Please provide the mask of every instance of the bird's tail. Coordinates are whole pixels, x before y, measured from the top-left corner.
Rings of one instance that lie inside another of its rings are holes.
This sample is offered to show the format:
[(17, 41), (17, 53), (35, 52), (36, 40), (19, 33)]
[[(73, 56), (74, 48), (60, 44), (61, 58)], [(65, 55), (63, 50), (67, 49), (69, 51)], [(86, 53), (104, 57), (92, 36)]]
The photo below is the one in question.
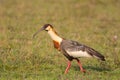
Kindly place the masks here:
[(86, 48), (89, 50), (87, 50), (90, 55), (103, 61), (105, 61), (105, 57), (97, 51), (91, 48)]
[(105, 57), (103, 55), (96, 51), (94, 51), (93, 56), (94, 57), (95, 57), (103, 61), (105, 61)]
[(105, 57), (104, 56), (100, 54), (102, 56), (99, 56), (99, 59), (103, 61), (105, 61)]

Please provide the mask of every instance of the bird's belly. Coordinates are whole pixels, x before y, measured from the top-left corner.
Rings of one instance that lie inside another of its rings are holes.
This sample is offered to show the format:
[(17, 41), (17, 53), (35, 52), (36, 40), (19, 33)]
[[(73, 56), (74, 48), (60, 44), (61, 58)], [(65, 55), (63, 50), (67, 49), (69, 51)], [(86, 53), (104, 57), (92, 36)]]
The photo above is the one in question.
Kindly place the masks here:
[(85, 51), (73, 51), (71, 52), (67, 51), (67, 53), (71, 56), (75, 58), (82, 57), (92, 57), (90, 54)]

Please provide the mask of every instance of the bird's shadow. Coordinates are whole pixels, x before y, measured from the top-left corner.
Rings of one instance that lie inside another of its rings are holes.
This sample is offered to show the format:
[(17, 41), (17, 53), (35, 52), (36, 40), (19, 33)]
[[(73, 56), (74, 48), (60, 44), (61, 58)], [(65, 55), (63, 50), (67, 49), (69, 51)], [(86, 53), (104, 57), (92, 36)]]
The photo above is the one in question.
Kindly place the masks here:
[[(93, 70), (98, 72), (102, 72), (105, 71), (103, 72), (108, 71), (112, 71), (108, 68), (106, 68), (95, 66), (97, 67), (93, 66), (83, 66), (83, 67), (86, 71), (91, 70)], [(79, 66), (73, 66), (73, 67), (76, 71), (80, 70)]]

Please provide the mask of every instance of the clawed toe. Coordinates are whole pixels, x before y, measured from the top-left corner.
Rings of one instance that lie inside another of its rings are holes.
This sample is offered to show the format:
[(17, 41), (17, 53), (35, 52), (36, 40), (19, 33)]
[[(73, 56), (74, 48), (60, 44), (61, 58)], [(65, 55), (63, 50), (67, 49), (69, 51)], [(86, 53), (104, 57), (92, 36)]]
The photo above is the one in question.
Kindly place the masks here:
[(86, 73), (86, 70), (80, 70), (84, 73)]

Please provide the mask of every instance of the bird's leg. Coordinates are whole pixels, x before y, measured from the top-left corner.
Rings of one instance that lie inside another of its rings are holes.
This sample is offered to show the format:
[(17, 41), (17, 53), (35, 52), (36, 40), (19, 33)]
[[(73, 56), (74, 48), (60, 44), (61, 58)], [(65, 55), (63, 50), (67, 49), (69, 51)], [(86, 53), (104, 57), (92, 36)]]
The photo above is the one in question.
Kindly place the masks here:
[(85, 73), (86, 72), (83, 68), (81, 63), (79, 59), (76, 59), (80, 68), (81, 71)]
[(68, 61), (68, 63), (67, 67), (65, 71), (65, 75), (67, 73), (70, 68), (71, 64), (71, 61)]

